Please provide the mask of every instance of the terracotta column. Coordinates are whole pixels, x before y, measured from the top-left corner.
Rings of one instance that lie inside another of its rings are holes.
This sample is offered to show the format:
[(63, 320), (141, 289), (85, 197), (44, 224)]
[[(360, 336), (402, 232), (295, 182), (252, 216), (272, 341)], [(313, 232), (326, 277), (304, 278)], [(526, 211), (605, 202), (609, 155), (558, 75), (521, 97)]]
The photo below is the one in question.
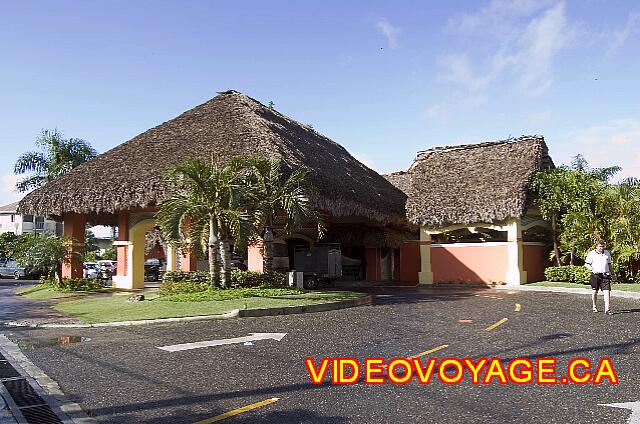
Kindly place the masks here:
[(365, 277), (367, 281), (381, 281), (381, 262), (380, 249), (372, 247), (366, 247), (366, 275)]
[(83, 260), (85, 244), (86, 218), (85, 214), (71, 213), (65, 213), (63, 217), (64, 227), (64, 237), (72, 240), (69, 244), (70, 262), (62, 265), (62, 278), (83, 278)]
[(127, 242), (129, 237), (129, 213), (123, 212), (118, 215), (118, 236), (117, 243), (115, 243), (117, 252), (117, 266), (116, 275), (121, 276), (127, 275), (127, 257), (128, 243), (121, 243), (123, 242)]

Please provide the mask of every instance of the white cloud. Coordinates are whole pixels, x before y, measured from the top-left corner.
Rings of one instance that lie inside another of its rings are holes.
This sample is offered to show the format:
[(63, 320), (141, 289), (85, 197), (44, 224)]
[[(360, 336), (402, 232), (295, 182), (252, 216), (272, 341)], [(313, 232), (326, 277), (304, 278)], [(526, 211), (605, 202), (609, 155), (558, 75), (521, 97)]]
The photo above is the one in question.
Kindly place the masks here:
[(625, 25), (622, 29), (612, 31), (611, 35), (610, 33), (611, 44), (607, 52), (608, 55), (612, 54), (617, 53), (622, 46), (630, 36), (636, 33), (640, 30), (640, 12), (630, 12), (627, 21)]
[(449, 20), (448, 25), (449, 29), (454, 31), (472, 35), (478, 32), (489, 33), (493, 34), (498, 37), (509, 37), (517, 28), (519, 23), (518, 19), (529, 16), (535, 13), (551, 4), (553, 0), (492, 0), (488, 6), (475, 13), (463, 14), (455, 17)]
[(394, 26), (385, 18), (380, 18), (375, 22), (375, 26), (378, 31), (386, 38), (387, 42), (387, 46), (392, 49), (398, 46), (397, 40), (399, 32), (399, 28)]
[(439, 81), (452, 87), (445, 100), (432, 105), (427, 111), (427, 116), (434, 116), (433, 110), (438, 110), (442, 116), (444, 109), (449, 116), (455, 111), (467, 112), (482, 105), (489, 100), (492, 89), (499, 85), (501, 89), (510, 89), (526, 97), (540, 96), (549, 90), (554, 80), (553, 63), (562, 49), (568, 47), (578, 31), (577, 26), (570, 26), (567, 21), (564, 2), (517, 0), (494, 0), (486, 7), (473, 14), (466, 14), (451, 20), (448, 26), (451, 31), (473, 39), (474, 51), (448, 53), (439, 59)]
[(630, 177), (640, 178), (640, 119), (617, 119), (602, 124), (589, 127), (575, 132), (560, 140), (556, 149), (551, 148), (554, 161), (558, 164), (563, 163), (568, 164), (573, 156), (581, 154), (585, 157), (591, 167), (604, 167), (617, 165), (622, 167), (622, 171), (615, 176), (620, 179)]
[(571, 36), (567, 28), (564, 3), (560, 3), (545, 12), (543, 16), (538, 19), (534, 19), (528, 26), (521, 40), (522, 46), (515, 59), (521, 76), (519, 82), (522, 89), (529, 94), (539, 94), (545, 92), (553, 82), (553, 61), (560, 50), (566, 46)]
[(25, 195), (16, 191), (15, 186), (16, 182), (23, 178), (12, 173), (4, 174), (5, 175), (0, 176), (0, 204), (4, 205), (5, 204), (11, 203), (21, 199)]
[(356, 159), (368, 167), (372, 169), (373, 169), (374, 163), (374, 162), (369, 155), (361, 153), (353, 153), (354, 158)]

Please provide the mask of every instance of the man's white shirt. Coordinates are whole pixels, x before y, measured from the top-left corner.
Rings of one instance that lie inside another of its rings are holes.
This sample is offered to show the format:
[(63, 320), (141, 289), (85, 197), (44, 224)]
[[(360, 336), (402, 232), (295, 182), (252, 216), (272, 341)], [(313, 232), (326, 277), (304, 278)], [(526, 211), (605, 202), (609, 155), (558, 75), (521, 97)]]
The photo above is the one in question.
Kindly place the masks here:
[(590, 269), (594, 273), (606, 273), (610, 272), (611, 256), (609, 250), (604, 250), (603, 253), (599, 253), (594, 249), (588, 253), (585, 262), (585, 266)]

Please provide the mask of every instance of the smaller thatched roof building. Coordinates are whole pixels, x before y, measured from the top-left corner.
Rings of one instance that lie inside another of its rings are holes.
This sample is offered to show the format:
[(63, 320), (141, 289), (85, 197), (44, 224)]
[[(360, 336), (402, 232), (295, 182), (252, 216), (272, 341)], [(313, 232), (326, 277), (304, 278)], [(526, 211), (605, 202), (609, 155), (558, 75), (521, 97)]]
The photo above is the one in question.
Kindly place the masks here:
[(386, 179), (408, 195), (406, 207), (407, 218), (414, 224), (431, 228), (438, 228), (456, 224), (487, 223), (502, 221), (511, 217), (522, 217), (528, 205), (530, 184), (535, 173), (540, 170), (551, 168), (553, 164), (543, 137), (537, 135), (505, 140), (466, 145), (438, 147), (419, 152), (414, 162), (408, 170), (385, 175)]

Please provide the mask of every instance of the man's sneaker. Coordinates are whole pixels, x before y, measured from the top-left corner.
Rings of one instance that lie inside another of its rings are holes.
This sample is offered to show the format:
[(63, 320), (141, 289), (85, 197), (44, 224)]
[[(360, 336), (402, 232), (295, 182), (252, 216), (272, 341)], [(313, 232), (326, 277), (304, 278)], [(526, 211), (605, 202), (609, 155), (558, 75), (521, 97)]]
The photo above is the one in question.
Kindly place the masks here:
[(614, 315), (614, 312), (612, 310), (608, 310), (604, 312), (606, 313), (604, 314), (609, 315)]

